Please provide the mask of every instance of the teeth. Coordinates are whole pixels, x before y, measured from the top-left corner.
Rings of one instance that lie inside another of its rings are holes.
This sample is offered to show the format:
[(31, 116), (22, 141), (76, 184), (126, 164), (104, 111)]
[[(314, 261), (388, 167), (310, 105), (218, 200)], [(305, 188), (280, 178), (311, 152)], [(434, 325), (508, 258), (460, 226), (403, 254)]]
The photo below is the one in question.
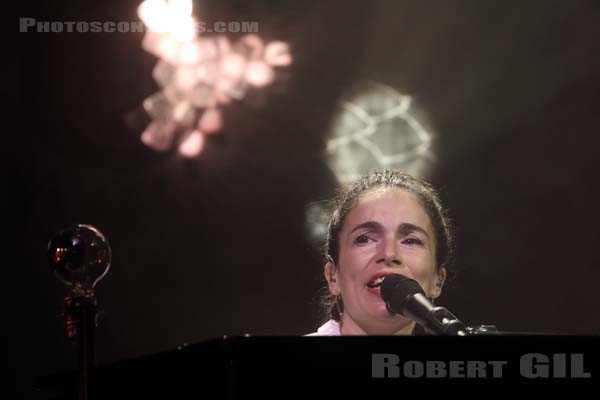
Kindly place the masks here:
[(376, 279), (368, 284), (366, 285), (371, 288), (379, 287), (380, 285), (383, 281), (385, 277), (380, 277)]

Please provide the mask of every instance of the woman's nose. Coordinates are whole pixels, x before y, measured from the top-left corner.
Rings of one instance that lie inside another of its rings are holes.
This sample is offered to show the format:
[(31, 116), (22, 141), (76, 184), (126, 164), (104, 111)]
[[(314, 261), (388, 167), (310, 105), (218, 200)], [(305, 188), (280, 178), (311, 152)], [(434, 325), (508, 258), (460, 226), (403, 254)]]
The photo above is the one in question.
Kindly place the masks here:
[(385, 241), (381, 254), (377, 262), (382, 262), (388, 265), (397, 264), (395, 265), (400, 265), (401, 263), (397, 242), (394, 237), (393, 239), (389, 239)]

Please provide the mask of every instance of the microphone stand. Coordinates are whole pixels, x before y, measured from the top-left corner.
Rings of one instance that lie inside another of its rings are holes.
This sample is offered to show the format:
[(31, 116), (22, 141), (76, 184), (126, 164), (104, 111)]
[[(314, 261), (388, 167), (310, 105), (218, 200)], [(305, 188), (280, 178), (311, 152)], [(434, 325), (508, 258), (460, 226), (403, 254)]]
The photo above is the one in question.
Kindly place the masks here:
[(447, 309), (443, 307), (434, 307), (431, 312), (433, 322), (430, 323), (424, 328), (435, 334), (441, 335), (460, 336), (467, 336), (468, 334), (467, 329), (463, 323)]
[(433, 335), (458, 336), (550, 336), (551, 334), (547, 333), (517, 332), (499, 331), (495, 325), (486, 325), (466, 326), (451, 313), (450, 311), (443, 307), (436, 307), (430, 312), (433, 317), (433, 322), (428, 321), (427, 325), (422, 325), (424, 329)]
[[(547, 336), (552, 335), (547, 333), (517, 332), (499, 331), (495, 325), (488, 325), (466, 326), (447, 309), (443, 307), (435, 307), (428, 312), (433, 317), (427, 320), (423, 320), (421, 325), (426, 331), (432, 335), (459, 336)], [(407, 310), (406, 315), (414, 319), (416, 315)], [(413, 302), (418, 302), (418, 299), (412, 299)]]
[(493, 325), (480, 325), (478, 326), (470, 326), (466, 327), (467, 336), (554, 336), (550, 333), (526, 332), (520, 332), (500, 331)]
[(95, 352), (94, 331), (97, 321), (97, 302), (93, 290), (89, 290), (85, 292), (74, 290), (72, 294), (64, 299), (64, 308), (65, 306), (64, 320), (67, 340), (77, 340), (78, 346), (79, 395), (78, 393), (78, 400), (88, 400), (89, 391), (90, 375), (95, 362)]

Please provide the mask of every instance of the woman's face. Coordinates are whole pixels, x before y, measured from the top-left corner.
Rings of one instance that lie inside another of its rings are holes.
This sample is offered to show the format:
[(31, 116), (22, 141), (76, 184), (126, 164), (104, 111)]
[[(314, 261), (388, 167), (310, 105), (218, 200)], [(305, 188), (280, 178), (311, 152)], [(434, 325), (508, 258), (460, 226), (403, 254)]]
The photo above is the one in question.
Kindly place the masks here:
[(342, 321), (342, 334), (379, 334), (410, 333), (415, 324), (401, 315), (391, 315), (381, 297), (379, 287), (369, 287), (379, 278), (394, 273), (403, 275), (418, 281), (428, 296), (434, 298), (439, 296), (445, 275), (445, 270), (436, 271), (436, 240), (430, 218), (418, 201), (415, 195), (408, 191), (397, 188), (382, 188), (364, 193), (359, 197), (356, 205), (346, 216), (339, 238), (339, 253), (338, 264), (334, 266), (328, 263), (325, 270), (330, 290), (335, 294), (341, 293), (344, 304), (344, 313)]

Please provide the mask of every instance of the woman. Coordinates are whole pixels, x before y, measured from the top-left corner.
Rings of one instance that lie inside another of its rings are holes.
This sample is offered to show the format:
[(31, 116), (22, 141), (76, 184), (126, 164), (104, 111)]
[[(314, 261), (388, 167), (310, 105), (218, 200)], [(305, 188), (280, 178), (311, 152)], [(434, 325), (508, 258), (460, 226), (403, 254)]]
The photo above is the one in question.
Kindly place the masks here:
[(329, 292), (323, 302), (331, 319), (310, 336), (363, 335), (409, 335), (415, 333), (415, 322), (400, 315), (390, 314), (381, 298), (378, 283), (387, 275), (395, 273), (404, 275), (419, 282), (427, 295), (433, 300), (441, 294), (452, 252), (452, 238), (448, 220), (435, 192), (429, 184), (403, 172), (384, 170), (367, 175), (342, 190), (335, 201), (329, 224), (324, 272)]

